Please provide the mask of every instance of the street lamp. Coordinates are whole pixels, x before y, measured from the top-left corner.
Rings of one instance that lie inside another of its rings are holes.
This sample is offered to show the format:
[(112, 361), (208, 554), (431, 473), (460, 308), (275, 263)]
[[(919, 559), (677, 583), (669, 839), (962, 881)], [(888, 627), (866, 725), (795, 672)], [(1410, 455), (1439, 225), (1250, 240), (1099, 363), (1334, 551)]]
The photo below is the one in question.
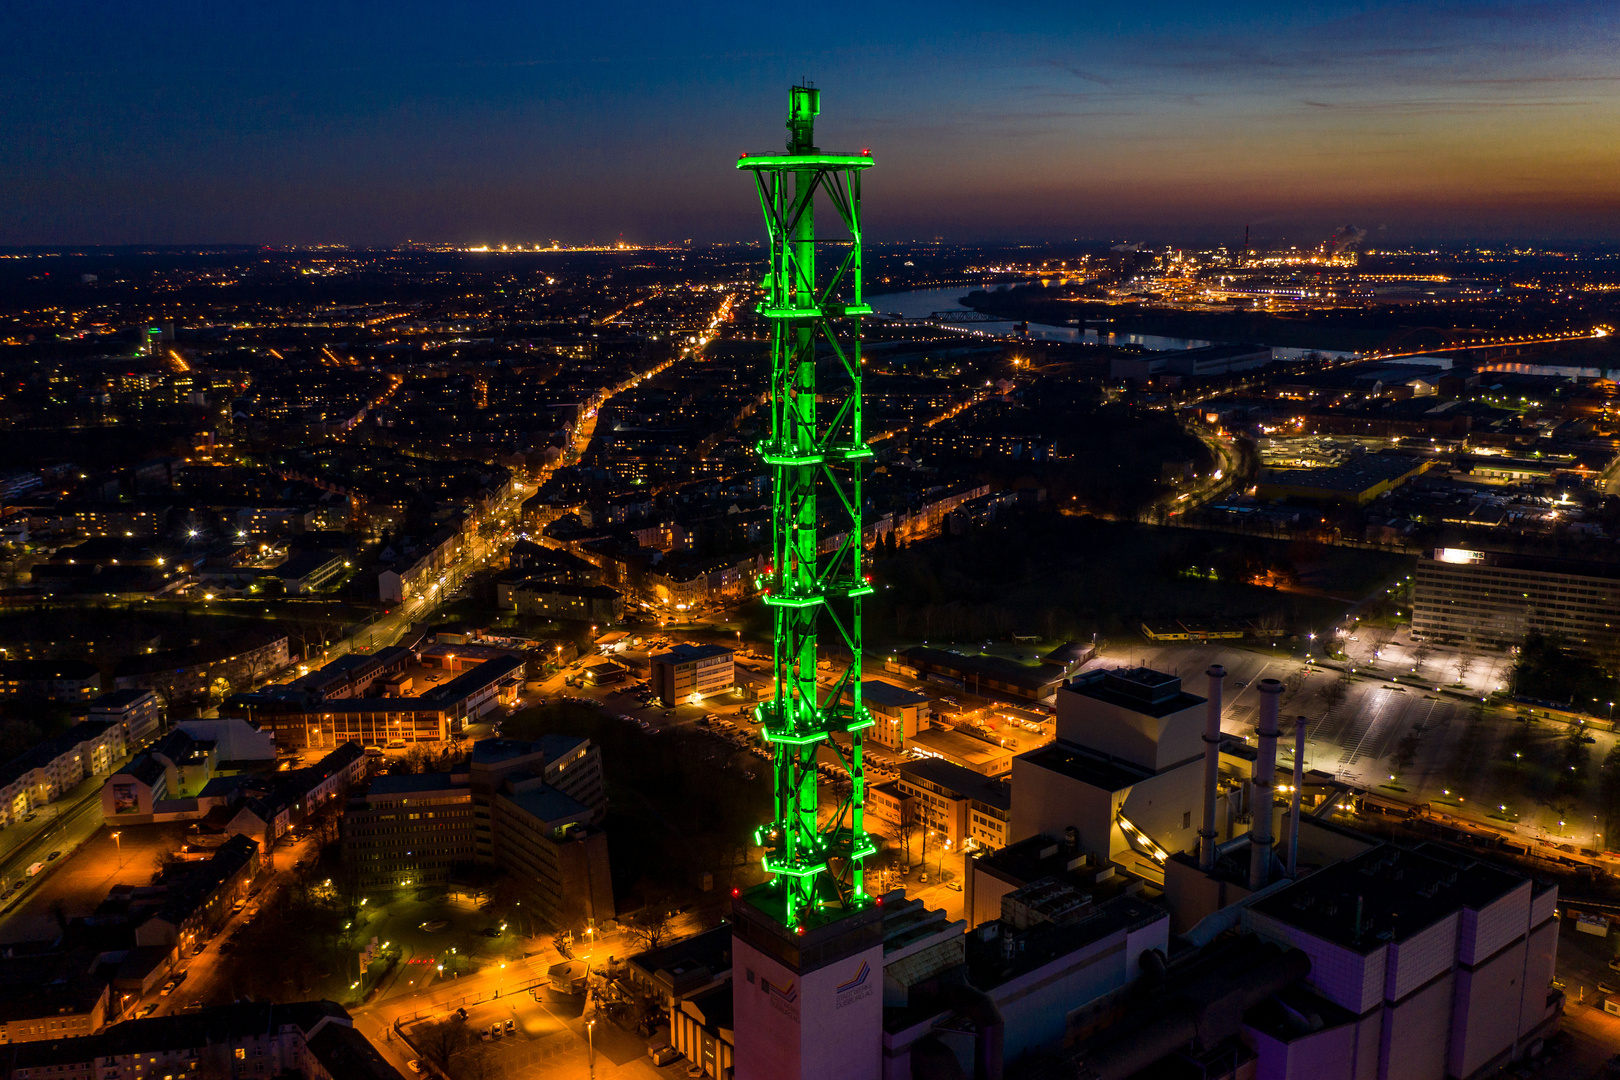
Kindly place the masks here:
[(589, 1076), (590, 1080), (594, 1080), (594, 1029), (595, 1019), (594, 1017), (586, 1022), (587, 1033), (588, 1037), (588, 1060)]
[(117, 848), (118, 862), (118, 869), (121, 869), (121, 830), (112, 832), (111, 836), (114, 840)]

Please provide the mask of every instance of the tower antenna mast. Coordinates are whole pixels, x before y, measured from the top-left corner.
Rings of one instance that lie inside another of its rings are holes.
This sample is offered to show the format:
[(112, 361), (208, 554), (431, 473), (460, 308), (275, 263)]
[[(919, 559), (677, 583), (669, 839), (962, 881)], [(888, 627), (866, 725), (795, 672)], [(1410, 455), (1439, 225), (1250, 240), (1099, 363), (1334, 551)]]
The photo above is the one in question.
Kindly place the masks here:
[[(774, 817), (755, 837), (766, 850), (764, 867), (775, 879), (750, 895), (749, 901), (794, 933), (869, 906), (861, 863), (876, 850), (864, 827), (863, 731), (875, 723), (862, 700), (862, 598), (874, 591), (863, 571), (862, 465), (872, 454), (863, 437), (861, 317), (872, 313), (863, 296), (861, 174), (873, 164), (870, 154), (825, 154), (815, 146), (814, 123), (819, 111), (819, 90), (802, 84), (791, 89), (786, 153), (741, 156), (736, 167), (752, 172), (769, 237), (769, 258), (759, 310), (771, 329), (770, 433), (756, 448), (773, 478), (771, 562), (765, 574), (765, 602), (773, 612), (775, 696), (755, 710), (773, 754)], [(824, 819), (818, 802), (818, 753), (829, 747), (849, 774), (849, 787)], [(829, 689), (818, 685), (818, 631), (824, 620), (850, 664)], [(849, 234), (847, 241), (817, 238), (814, 205), (822, 195)], [(818, 266), (818, 248), (832, 249), (823, 266)], [(818, 386), (818, 360), (827, 377)]]

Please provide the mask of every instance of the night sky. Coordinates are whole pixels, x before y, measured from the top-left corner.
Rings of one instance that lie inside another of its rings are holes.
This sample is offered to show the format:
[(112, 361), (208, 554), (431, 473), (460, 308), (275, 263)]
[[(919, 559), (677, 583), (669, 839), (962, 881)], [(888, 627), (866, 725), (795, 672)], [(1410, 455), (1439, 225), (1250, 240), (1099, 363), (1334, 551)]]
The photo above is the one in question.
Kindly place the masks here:
[(738, 152), (781, 149), (787, 86), (805, 76), (823, 90), (822, 148), (874, 151), (866, 207), (871, 239), (1054, 239), (1237, 240), (1248, 223), (1257, 234), (1310, 243), (1346, 222), (1369, 228), (1371, 244), (1431, 239), (1620, 240), (1620, 4), (1596, 3), (1158, 2), (795, 5), (474, 3), (85, 3), (15, 0), (0, 5), (0, 244), (545, 242), (754, 239), (759, 230), (753, 192), (732, 167)]

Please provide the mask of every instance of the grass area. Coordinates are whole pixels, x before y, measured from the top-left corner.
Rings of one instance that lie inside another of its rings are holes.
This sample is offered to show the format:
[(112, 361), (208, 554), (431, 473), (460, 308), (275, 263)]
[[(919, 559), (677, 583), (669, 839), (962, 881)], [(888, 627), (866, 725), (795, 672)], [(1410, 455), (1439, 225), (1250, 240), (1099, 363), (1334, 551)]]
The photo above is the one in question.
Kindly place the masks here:
[(616, 898), (621, 912), (654, 902), (685, 903), (699, 898), (701, 874), (713, 873), (713, 897), (728, 896), (732, 880), (752, 882), (759, 872), (746, 858), (753, 830), (771, 816), (767, 769), (754, 765), (755, 780), (745, 778), (736, 751), (725, 743), (693, 730), (676, 728), (651, 734), (594, 708), (572, 703), (556, 703), (519, 712), (503, 723), (506, 736), (525, 740), (552, 733), (589, 737), (602, 751), (609, 806), (606, 823)]
[[(877, 594), (865, 604), (868, 646), (878, 650), (918, 641), (980, 640), (1027, 633), (1047, 640), (1134, 635), (1144, 619), (1210, 620), (1217, 617), (1257, 623), (1281, 635), (1320, 626), (1342, 614), (1345, 605), (1332, 597), (1359, 598), (1407, 571), (1410, 559), (1378, 552), (1034, 512), (915, 545), (876, 563)], [(1250, 583), (1257, 578), (1292, 583), (1285, 589)]]

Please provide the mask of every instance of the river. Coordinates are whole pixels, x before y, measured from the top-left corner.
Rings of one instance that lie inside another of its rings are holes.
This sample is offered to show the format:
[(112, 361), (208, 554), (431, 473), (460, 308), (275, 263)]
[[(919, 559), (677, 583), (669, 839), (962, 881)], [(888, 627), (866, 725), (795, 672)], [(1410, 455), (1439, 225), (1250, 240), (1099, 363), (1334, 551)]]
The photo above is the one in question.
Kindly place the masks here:
[[(1101, 333), (1095, 328), (1053, 326), (1031, 322), (1027, 336), (1032, 339), (1066, 342), (1086, 342), (1110, 345), (1135, 345), (1151, 351), (1171, 351), (1198, 348), (1214, 344), (1209, 340), (1131, 333)], [(880, 314), (897, 314), (908, 319), (924, 319), (936, 311), (971, 310), (959, 302), (959, 298), (979, 287), (970, 285), (956, 287), (883, 294), (868, 299), (874, 311)], [(1353, 352), (1272, 346), (1273, 360), (1293, 359), (1313, 353), (1332, 358), (1350, 358), (1359, 355)], [(964, 332), (976, 331), (999, 335), (1013, 333), (1013, 321), (988, 321), (963, 324)]]

